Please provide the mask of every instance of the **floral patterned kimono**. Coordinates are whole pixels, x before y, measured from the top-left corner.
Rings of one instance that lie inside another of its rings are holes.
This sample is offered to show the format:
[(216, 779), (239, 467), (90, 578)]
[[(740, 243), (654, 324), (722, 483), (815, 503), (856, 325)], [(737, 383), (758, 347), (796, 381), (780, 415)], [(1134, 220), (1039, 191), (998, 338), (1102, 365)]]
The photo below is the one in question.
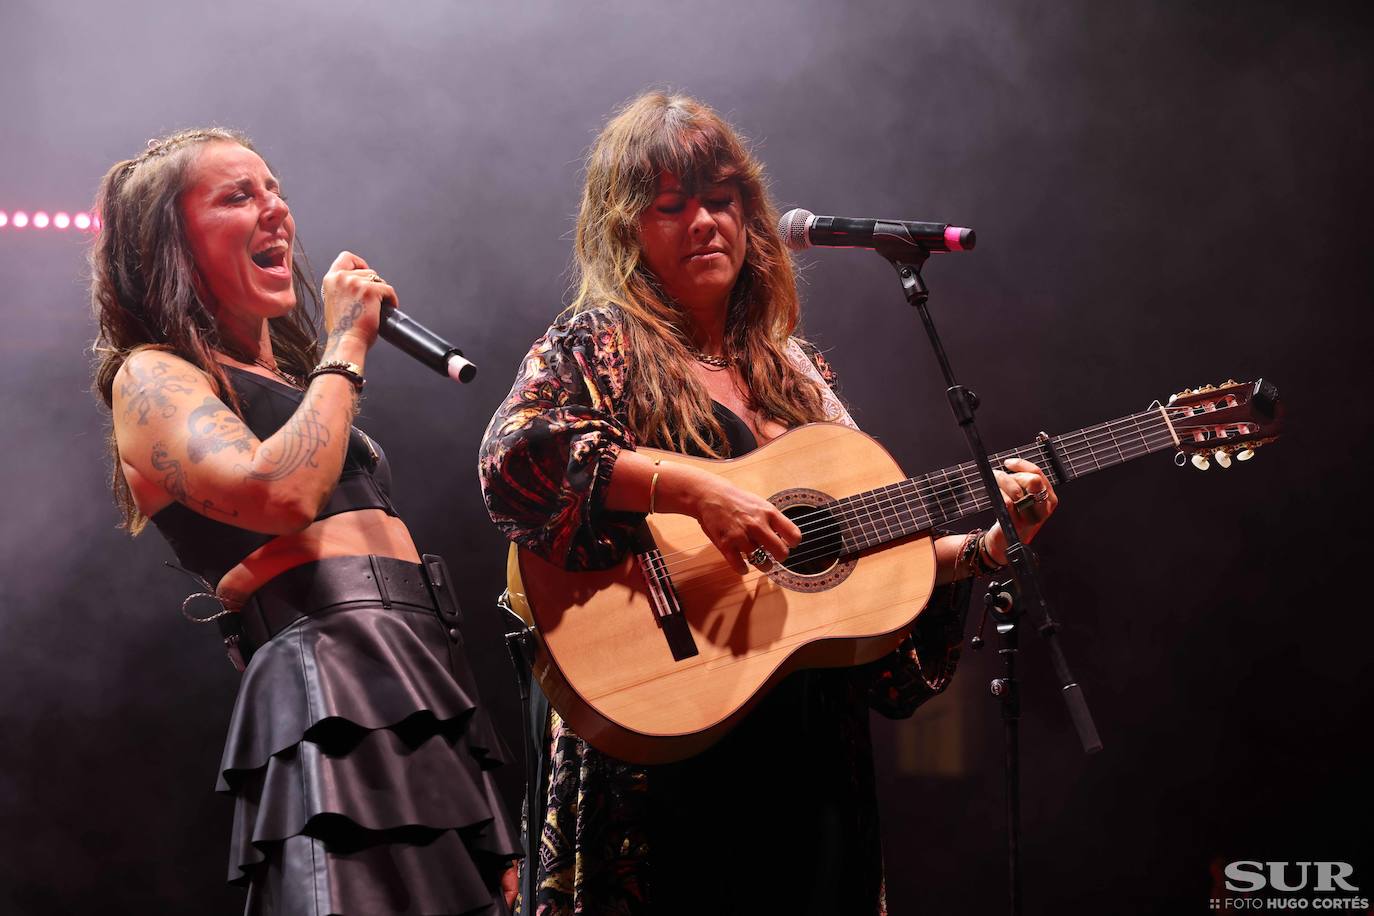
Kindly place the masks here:
[[(534, 901), (522, 901), (525, 914), (806, 913), (871, 916), (886, 913), (868, 710), (902, 718), (944, 688), (957, 662), (969, 587), (939, 587), (906, 640), (889, 656), (859, 668), (800, 671), (784, 679), (719, 743), (686, 762), (643, 767), (614, 759), (589, 746), (553, 712), (548, 723), (548, 781), (537, 866)], [(569, 569), (603, 568), (621, 560), (643, 515), (605, 509), (606, 491), (618, 454), (639, 444), (626, 425), (623, 394), (635, 375), (615, 307), (585, 311), (551, 328), (529, 350), (509, 395), (487, 429), (480, 457), (480, 475), (490, 517), (512, 541)], [(789, 350), (797, 369), (821, 381), (834, 420), (854, 425), (833, 391), (834, 373), (817, 349), (794, 338)], [(754, 443), (747, 426), (718, 405), (717, 414), (739, 454)]]

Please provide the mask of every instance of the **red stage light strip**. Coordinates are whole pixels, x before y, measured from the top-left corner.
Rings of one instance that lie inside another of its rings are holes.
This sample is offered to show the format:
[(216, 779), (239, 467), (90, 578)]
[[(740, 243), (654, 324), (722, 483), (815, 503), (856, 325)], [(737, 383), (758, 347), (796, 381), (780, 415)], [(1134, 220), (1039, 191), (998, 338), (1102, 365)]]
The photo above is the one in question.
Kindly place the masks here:
[(50, 215), (47, 211), (41, 210), (32, 213), (22, 210), (9, 211), (0, 209), (0, 230), (24, 230), (28, 229), (39, 230), (53, 229), (59, 231), (64, 231), (73, 228), (80, 231), (98, 231), (100, 227), (99, 216), (88, 212), (79, 212), (71, 214), (62, 210)]

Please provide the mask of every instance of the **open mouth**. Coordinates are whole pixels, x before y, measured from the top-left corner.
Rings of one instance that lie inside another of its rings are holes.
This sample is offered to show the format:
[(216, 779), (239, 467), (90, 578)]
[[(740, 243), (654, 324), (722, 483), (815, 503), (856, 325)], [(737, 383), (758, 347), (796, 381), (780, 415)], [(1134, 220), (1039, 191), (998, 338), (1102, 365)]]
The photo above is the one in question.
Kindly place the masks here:
[(289, 251), (289, 244), (283, 240), (276, 240), (265, 248), (252, 254), (251, 259), (256, 266), (265, 270), (274, 271), (284, 271), (286, 267), (286, 262)]

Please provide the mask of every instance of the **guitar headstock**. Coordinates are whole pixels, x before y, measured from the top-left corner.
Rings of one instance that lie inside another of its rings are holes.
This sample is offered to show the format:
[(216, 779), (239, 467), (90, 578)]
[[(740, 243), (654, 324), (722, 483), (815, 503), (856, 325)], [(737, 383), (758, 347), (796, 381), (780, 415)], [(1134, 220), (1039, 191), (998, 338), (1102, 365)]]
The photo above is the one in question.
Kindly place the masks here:
[(1209, 385), (1176, 393), (1162, 408), (1178, 440), (1179, 451), (1175, 460), (1180, 466), (1189, 461), (1197, 468), (1206, 470), (1213, 461), (1223, 468), (1229, 467), (1233, 460), (1245, 461), (1254, 456), (1254, 449), (1275, 440), (1280, 432), (1282, 413), (1277, 388), (1271, 383), (1261, 379), (1253, 382), (1228, 381), (1220, 385)]

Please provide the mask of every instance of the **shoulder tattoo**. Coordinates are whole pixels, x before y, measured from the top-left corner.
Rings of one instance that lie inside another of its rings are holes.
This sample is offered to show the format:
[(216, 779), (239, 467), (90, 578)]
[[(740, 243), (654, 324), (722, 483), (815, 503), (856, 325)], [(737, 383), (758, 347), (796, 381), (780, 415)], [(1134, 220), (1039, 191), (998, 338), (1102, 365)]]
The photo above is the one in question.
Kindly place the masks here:
[(120, 393), (126, 403), (125, 419), (136, 419), (137, 425), (145, 425), (151, 415), (155, 412), (165, 419), (174, 416), (177, 407), (167, 395), (172, 394), (188, 394), (193, 392), (194, 376), (178, 368), (166, 360), (157, 360), (149, 365), (132, 361), (125, 364), (128, 377), (120, 387)]

